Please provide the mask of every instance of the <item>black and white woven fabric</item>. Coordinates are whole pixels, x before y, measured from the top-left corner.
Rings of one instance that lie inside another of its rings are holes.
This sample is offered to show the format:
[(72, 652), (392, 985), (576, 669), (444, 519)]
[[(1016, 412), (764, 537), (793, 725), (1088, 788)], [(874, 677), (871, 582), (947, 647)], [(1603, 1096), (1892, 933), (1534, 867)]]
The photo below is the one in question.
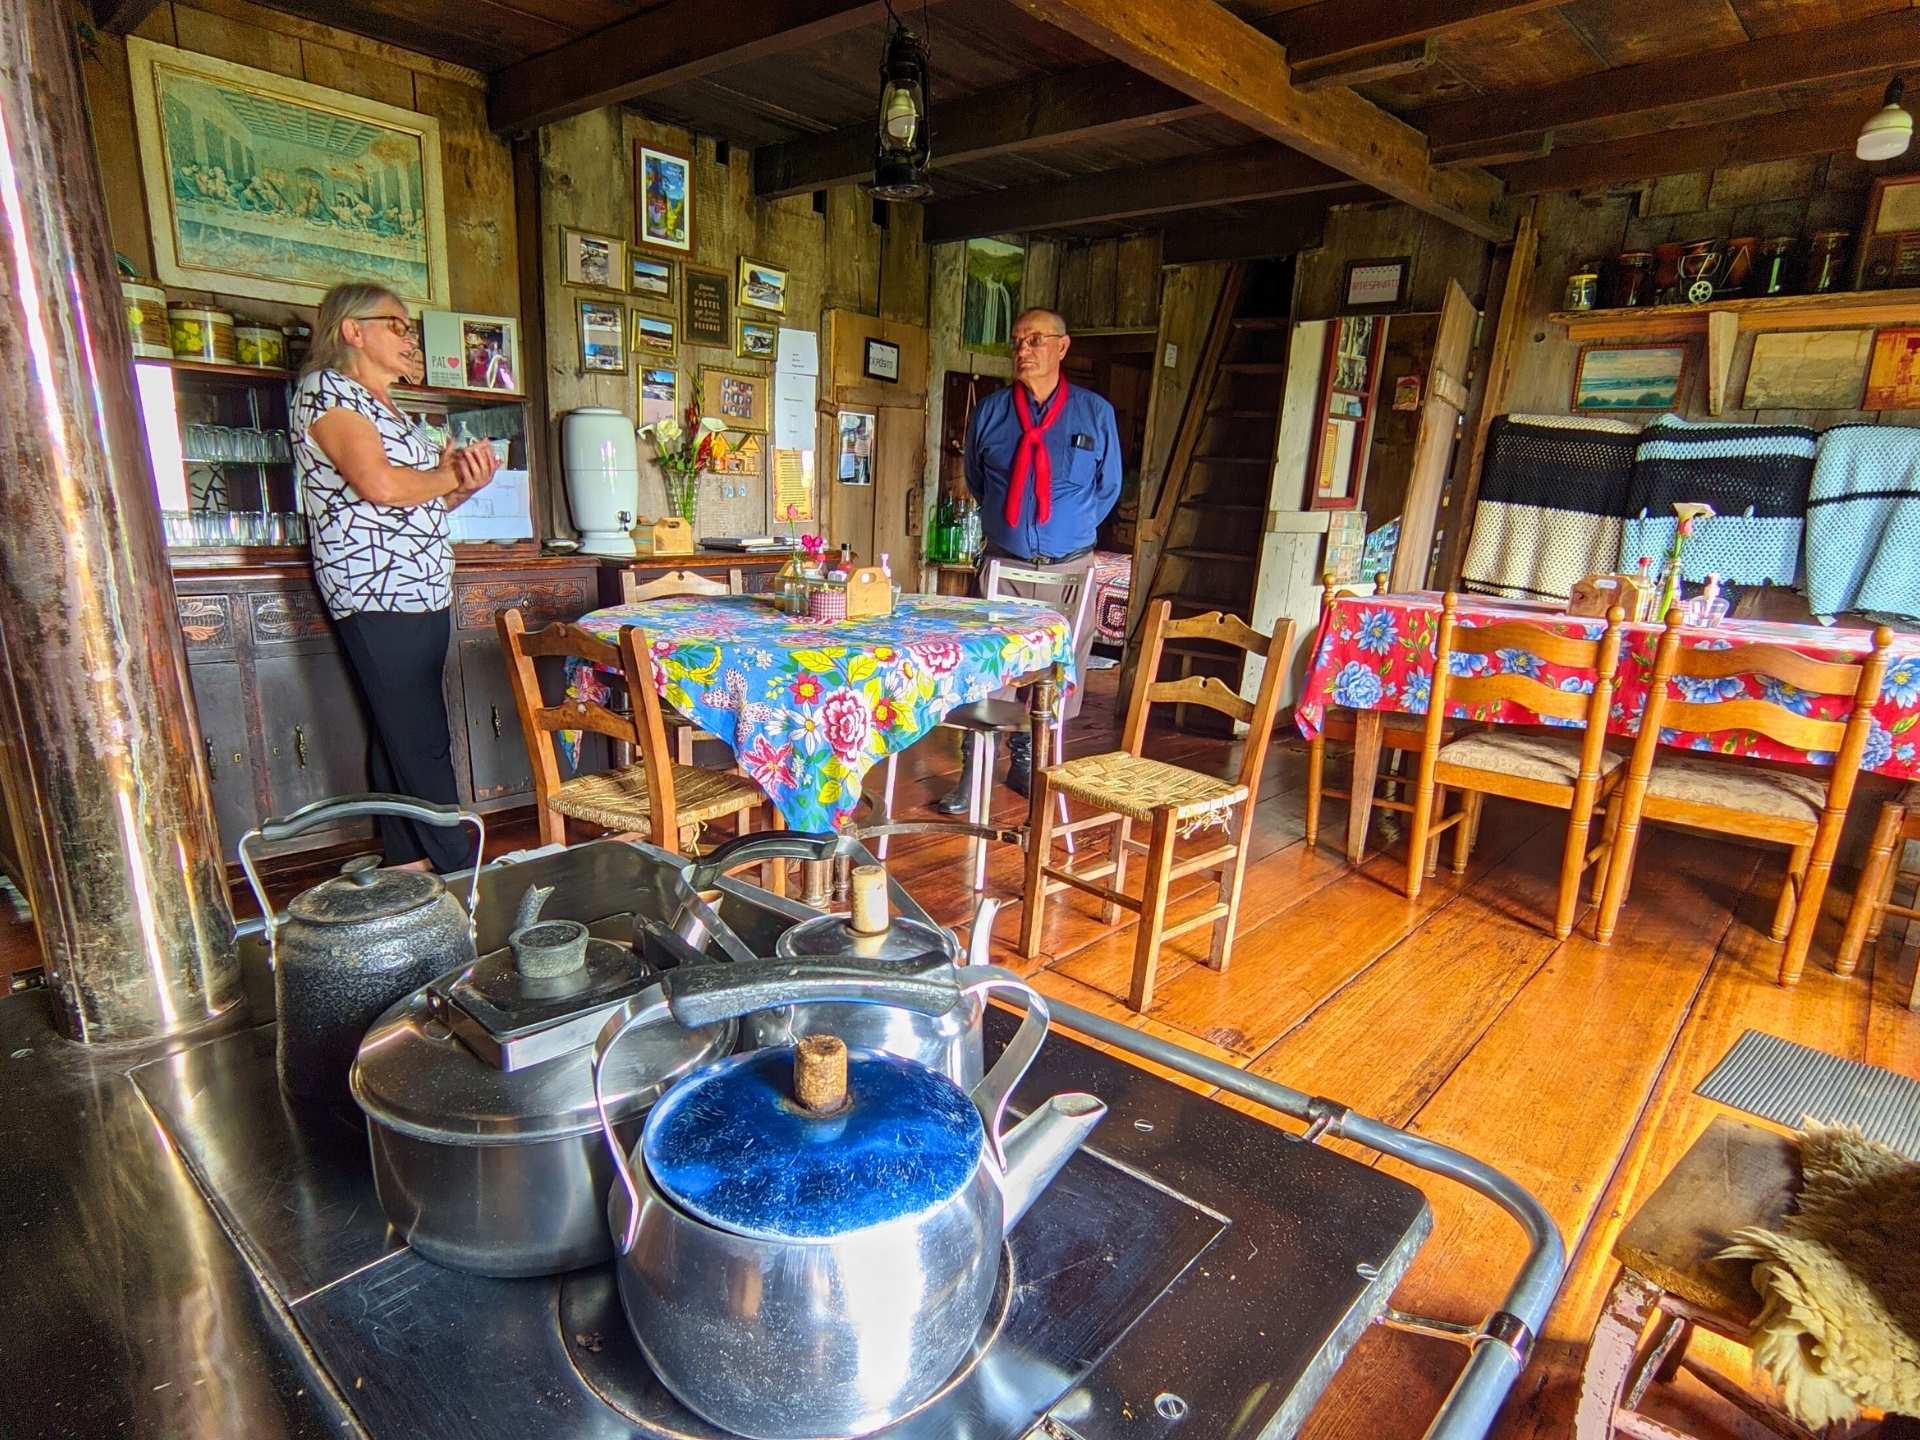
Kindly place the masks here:
[(330, 613), (337, 617), (369, 611), (419, 613), (450, 608), (453, 558), (446, 505), (438, 498), (410, 507), (385, 506), (361, 499), (309, 435), (310, 427), (332, 408), (348, 409), (367, 418), (376, 427), (391, 465), (424, 470), (438, 464), (438, 449), (411, 424), (353, 379), (332, 369), (303, 377), (295, 391), (291, 421), (302, 506), (309, 523), (316, 582)]
[(1575, 583), (1590, 574), (1612, 572), (1618, 559), (1639, 428), (1629, 421), (1583, 416), (1510, 415), (1496, 418), (1490, 427), (1470, 542), (1463, 564), (1461, 584), (1466, 591), (1497, 595), (1565, 599)]
[(1920, 428), (1851, 424), (1830, 428), (1820, 438), (1806, 520), (1806, 592), (1812, 613), (1825, 618), (1852, 610), (1920, 618)]
[(1698, 521), (1682, 556), (1682, 578), (1699, 583), (1711, 575), (1739, 584), (1794, 585), (1798, 566), (1818, 435), (1807, 427), (1692, 421), (1666, 414), (1641, 431), (1618, 560), (1621, 570), (1630, 571), (1646, 556), (1657, 573), (1673, 544), (1678, 519), (1672, 507), (1677, 502), (1707, 502), (1716, 516)]

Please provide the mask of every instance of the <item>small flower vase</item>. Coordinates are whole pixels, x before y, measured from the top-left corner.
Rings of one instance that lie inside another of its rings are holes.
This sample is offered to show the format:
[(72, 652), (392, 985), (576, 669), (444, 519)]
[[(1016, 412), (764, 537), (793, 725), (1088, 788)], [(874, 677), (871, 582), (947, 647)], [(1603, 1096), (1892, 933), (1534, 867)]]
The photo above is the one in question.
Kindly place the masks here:
[(699, 492), (699, 472), (680, 475), (668, 473), (663, 476), (671, 516), (686, 520), (690, 528), (697, 532)]

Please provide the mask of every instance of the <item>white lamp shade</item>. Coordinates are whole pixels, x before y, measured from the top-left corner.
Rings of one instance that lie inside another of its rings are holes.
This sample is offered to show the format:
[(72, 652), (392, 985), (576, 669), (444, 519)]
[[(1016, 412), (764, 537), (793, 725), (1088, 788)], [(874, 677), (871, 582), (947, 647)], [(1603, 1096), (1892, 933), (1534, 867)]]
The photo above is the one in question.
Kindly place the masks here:
[(1890, 103), (1868, 118), (1862, 128), (1856, 143), (1856, 157), (1863, 161), (1879, 161), (1892, 159), (1905, 153), (1911, 144), (1914, 127), (1914, 118), (1897, 103)]

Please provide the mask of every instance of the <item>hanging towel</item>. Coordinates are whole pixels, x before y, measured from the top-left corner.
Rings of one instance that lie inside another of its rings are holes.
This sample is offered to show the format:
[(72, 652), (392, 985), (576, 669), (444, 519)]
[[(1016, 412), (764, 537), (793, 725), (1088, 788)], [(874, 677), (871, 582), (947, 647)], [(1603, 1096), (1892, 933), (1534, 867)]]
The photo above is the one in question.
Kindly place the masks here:
[(1865, 611), (1920, 619), (1920, 428), (1849, 424), (1834, 427), (1821, 435), (1807, 512), (1806, 589), (1813, 614), (1827, 618), (1845, 611)]
[(1626, 522), (1618, 558), (1622, 570), (1631, 570), (1644, 555), (1657, 573), (1671, 547), (1677, 523), (1673, 503), (1699, 500), (1713, 506), (1716, 516), (1698, 521), (1682, 556), (1683, 579), (1701, 583), (1710, 574), (1732, 583), (1791, 586), (1796, 580), (1817, 437), (1809, 427), (1692, 422), (1667, 414), (1645, 428), (1636, 453)]
[(1616, 568), (1639, 428), (1629, 421), (1585, 416), (1510, 415), (1496, 418), (1490, 426), (1472, 534), (1462, 569), (1461, 588), (1477, 593), (1565, 600), (1575, 582)]

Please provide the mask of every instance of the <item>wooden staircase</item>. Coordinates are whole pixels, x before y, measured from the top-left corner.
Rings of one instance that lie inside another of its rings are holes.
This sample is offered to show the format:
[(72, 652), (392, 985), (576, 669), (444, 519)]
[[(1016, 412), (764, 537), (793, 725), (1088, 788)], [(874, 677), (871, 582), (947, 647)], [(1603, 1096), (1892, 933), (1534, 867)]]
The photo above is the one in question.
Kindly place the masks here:
[[(1138, 634), (1151, 600), (1167, 598), (1176, 616), (1218, 610), (1244, 617), (1251, 615), (1287, 361), (1293, 269), (1291, 259), (1236, 263), (1226, 278), (1169, 458), (1165, 480), (1141, 529), (1134, 565), (1134, 604), (1130, 610), (1130, 640)], [(1166, 645), (1164, 666), (1172, 675), (1213, 674), (1237, 689), (1241, 654), (1199, 642)], [(1195, 708), (1196, 728), (1215, 729), (1222, 718)], [(1185, 727), (1188, 717), (1179, 706), (1174, 723)]]

